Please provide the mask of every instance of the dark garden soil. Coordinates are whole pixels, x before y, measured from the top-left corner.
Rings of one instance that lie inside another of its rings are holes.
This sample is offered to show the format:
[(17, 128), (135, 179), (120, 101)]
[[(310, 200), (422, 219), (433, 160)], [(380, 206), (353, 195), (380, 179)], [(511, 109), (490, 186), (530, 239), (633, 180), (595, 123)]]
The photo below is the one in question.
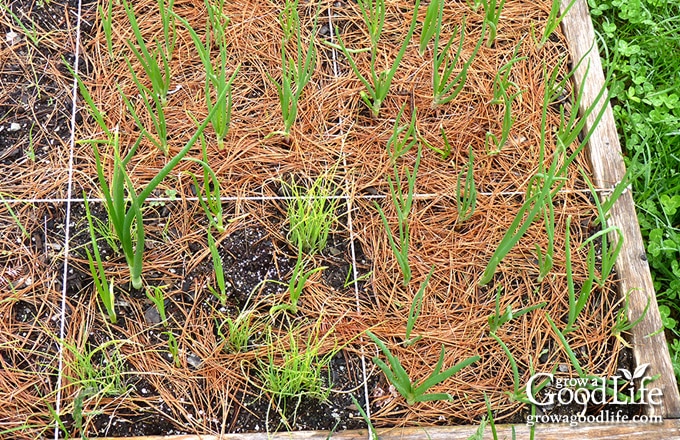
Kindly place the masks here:
[[(234, 87), (232, 124), (221, 151), (210, 128), (205, 133), (210, 166), (219, 178), (226, 229), (220, 233), (211, 229), (190, 173), (202, 174), (197, 162), (181, 161), (144, 204), (144, 287), (132, 289), (129, 271), (102, 204), (92, 143), (75, 142), (71, 156), (72, 77), (64, 62), (73, 65), (76, 43), (77, 2), (14, 0), (0, 12), (0, 196), (20, 201), (0, 205), (0, 304), (0, 432), (23, 438), (66, 437), (353, 429), (367, 427), (356, 403), (369, 410), (375, 427), (477, 424), (486, 414), (485, 394), (498, 422), (525, 423), (530, 407), (509, 397), (515, 384), (511, 361), (487, 329), (501, 291), (500, 310), (519, 309), (545, 302), (546, 306), (506, 323), (496, 334), (514, 356), (521, 387), (536, 370), (565, 378), (576, 375), (566, 350), (548, 324), (547, 315), (564, 328), (569, 308), (565, 255), (567, 219), (571, 218), (572, 267), (577, 291), (587, 278), (587, 248), (580, 246), (599, 230), (594, 202), (578, 169), (589, 167), (581, 157), (566, 171), (564, 188), (554, 199), (555, 255), (553, 271), (540, 282), (536, 250), (548, 247), (544, 222), (540, 216), (508, 254), (487, 286), (477, 284), (494, 250), (522, 207), (532, 176), (552, 161), (557, 147), (549, 138), (544, 164), (537, 160), (545, 70), (557, 65), (566, 45), (557, 33), (540, 49), (529, 35), (546, 17), (551, 4), (508, 0), (495, 43), (482, 47), (459, 97), (448, 105), (432, 106), (432, 50), (418, 56), (416, 36), (406, 52), (379, 116), (373, 118), (359, 97), (364, 88), (341, 53), (331, 47), (337, 32), (355, 53), (358, 69), (368, 72), (367, 36), (357, 5), (348, 1), (301, 2), (300, 14), (306, 42), (318, 9), (316, 69), (301, 98), (298, 118), (289, 137), (273, 135), (282, 125), (277, 92), (268, 75), (280, 79), (282, 31), (278, 19), (282, 3), (251, 0), (224, 3), (231, 70), (241, 65)], [(141, 134), (120, 98), (138, 96), (129, 69), (141, 70), (125, 41), (135, 41), (122, 5), (113, 6), (113, 57), (109, 55), (97, 2), (83, 3), (79, 72), (109, 127), (118, 127), (124, 154)], [(172, 82), (166, 110), (170, 153), (167, 157), (143, 140), (126, 168), (136, 189), (145, 186), (195, 132), (195, 121), (205, 118), (205, 73), (185, 28), (177, 24), (178, 40), (171, 65)], [(579, 364), (587, 373), (608, 378), (620, 369), (635, 370), (630, 352), (611, 332), (621, 303), (616, 293), (616, 274), (610, 274), (603, 288), (596, 287), (567, 341)], [(290, 242), (286, 182), (310, 182), (331, 172), (338, 203), (328, 242), (318, 254), (301, 256)], [(371, 358), (386, 359), (367, 336), (368, 329), (384, 341), (417, 383), (429, 376), (444, 346), (446, 368), (476, 354), (481, 359), (431, 390), (451, 394), (451, 401), (419, 402), (409, 406)], [(376, 205), (380, 207), (393, 234), (398, 230), (398, 215), (390, 197), (390, 184), (418, 164), (414, 204), (409, 216), (411, 281), (405, 284)], [(492, 101), (496, 73), (511, 60), (516, 47), (521, 58), (512, 67), (511, 81), (523, 94), (511, 107), (516, 118), (508, 141), (497, 155), (488, 152), (487, 132), (499, 132), (504, 114)], [(311, 365), (319, 368), (318, 382), (290, 395), (277, 395), (265, 374), (285, 364), (291, 353), (313, 353)], [(93, 251), (82, 195), (89, 199), (99, 251), (115, 296), (116, 323), (111, 323), (94, 288), (86, 251)], [(395, 57), (408, 27), (413, 2), (390, 2), (377, 65), (383, 71)], [(483, 15), (462, 2), (446, 3), (442, 38), (455, 34), (466, 16), (465, 56), (469, 56), (481, 35)], [(394, 166), (385, 148), (402, 107), (402, 126), (415, 114), (422, 151), (412, 148)], [(473, 215), (465, 221), (458, 211), (459, 180), (472, 150), (474, 178), (478, 194)], [(291, 301), (287, 287), (300, 257), (308, 269), (325, 267), (308, 279), (295, 312), (274, 309)], [(76, 140), (97, 139), (103, 135), (79, 94), (75, 133)], [(160, 36), (156, 1), (133, 2), (146, 39)], [(203, 1), (176, 1), (174, 10), (203, 35), (207, 16)], [(404, 327), (418, 290), (434, 266), (413, 333), (423, 338), (411, 346), (405, 343)], [(217, 288), (216, 270), (206, 231), (212, 231), (226, 286), (224, 299), (210, 292)], [(584, 410), (578, 405), (542, 406), (544, 413), (572, 415)], [(560, 120), (560, 103), (551, 103), (546, 132), (553, 133)], [(238, 332), (230, 326), (246, 320), (251, 330), (240, 346), (230, 337)], [(112, 174), (113, 149), (101, 146), (105, 176)], [(453, 145), (448, 159), (427, 147), (444, 148), (442, 130)], [(33, 42), (12, 15), (36, 28)], [(639, 406), (609, 407), (635, 413)], [(586, 414), (599, 413), (603, 408), (589, 405)], [(202, 158), (198, 146), (189, 156)], [(151, 300), (158, 293), (162, 306)]]

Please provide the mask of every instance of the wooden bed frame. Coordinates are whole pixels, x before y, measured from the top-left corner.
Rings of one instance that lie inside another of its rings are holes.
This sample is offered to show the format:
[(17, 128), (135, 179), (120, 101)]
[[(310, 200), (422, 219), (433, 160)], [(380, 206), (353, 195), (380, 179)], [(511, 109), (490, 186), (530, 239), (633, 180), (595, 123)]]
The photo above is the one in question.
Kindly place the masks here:
[[(643, 438), (647, 440), (680, 438), (680, 397), (664, 333), (655, 294), (631, 192), (626, 190), (610, 210), (609, 225), (618, 226), (623, 233), (623, 246), (616, 263), (616, 270), (620, 278), (620, 295), (629, 294), (629, 319), (632, 323), (641, 316), (649, 303), (647, 312), (639, 323), (629, 333), (636, 365), (649, 364), (646, 376), (660, 376), (652, 385), (662, 390), (661, 404), (645, 406), (645, 415), (651, 419), (656, 418), (656, 423), (649, 421), (645, 423), (580, 424), (576, 427), (565, 424), (536, 424), (536, 439), (618, 439)], [(560, 24), (568, 42), (571, 59), (576, 60), (586, 57), (572, 76), (576, 87), (585, 86), (581, 111), (595, 102), (605, 80), (595, 38), (595, 33), (586, 0), (577, 0)], [(611, 106), (606, 102), (607, 107), (600, 122), (591, 137), (587, 149), (593, 173), (593, 182), (597, 188), (613, 188), (612, 182), (620, 182), (625, 176), (625, 167)], [(128, 437), (127, 440), (241, 440), (319, 439), (358, 440), (371, 438), (367, 429), (332, 433), (321, 431), (290, 432), (269, 434), (263, 433), (212, 435), (189, 435)], [(476, 432), (477, 426), (463, 426), (415, 428), (388, 428), (377, 430), (381, 440), (449, 439), (467, 439)], [(496, 426), (500, 438), (512, 438), (514, 428), (518, 439), (529, 439), (529, 427), (524, 424)], [(584, 130), (589, 130), (598, 111), (593, 111)], [(493, 438), (487, 426), (483, 438)], [(567, 6), (571, 0), (562, 0), (562, 9)]]

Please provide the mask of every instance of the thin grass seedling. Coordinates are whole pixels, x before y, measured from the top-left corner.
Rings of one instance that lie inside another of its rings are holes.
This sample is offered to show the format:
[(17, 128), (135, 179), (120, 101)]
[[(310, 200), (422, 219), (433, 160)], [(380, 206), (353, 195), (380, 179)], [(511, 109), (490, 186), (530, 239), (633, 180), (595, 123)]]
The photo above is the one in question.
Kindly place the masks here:
[[(225, 16), (223, 12), (224, 0), (219, 0), (217, 5), (210, 4), (210, 0), (205, 0), (206, 7), (208, 12), (208, 20), (206, 26), (205, 44), (186, 20), (178, 16), (175, 16), (189, 32), (206, 72), (205, 91), (206, 106), (209, 112), (217, 104), (213, 99), (211, 88), (218, 97), (223, 90), (227, 90), (227, 99), (219, 102), (219, 109), (211, 122), (217, 138), (218, 149), (224, 149), (224, 140), (228, 132), (231, 123), (232, 101), (232, 85), (240, 69), (240, 63), (235, 67), (232, 74), (228, 75), (229, 54), (228, 54), (225, 28), (230, 22), (229, 18)], [(219, 51), (219, 63), (214, 65), (211, 56), (211, 49), (215, 44)]]
[[(462, 90), (466, 82), (468, 70), (475, 58), (483, 43), (487, 25), (485, 21), (482, 26), (481, 36), (469, 58), (464, 62), (460, 70), (456, 75), (452, 77), (455, 68), (461, 58), (465, 36), (465, 28), (466, 22), (464, 18), (460, 26), (460, 40), (455, 54), (452, 58), (449, 53), (455, 34), (451, 36), (447, 43), (441, 51), (439, 49), (439, 33), (435, 33), (434, 42), (433, 73), (432, 79), (433, 95), (433, 106), (443, 105), (450, 102), (455, 99)], [(442, 17), (440, 12), (438, 19), (440, 27)]]
[(428, 44), (434, 35), (438, 35), (441, 31), (441, 19), (444, 2), (443, 0), (432, 0), (428, 6), (425, 18), (422, 25), (422, 29), (420, 38), (419, 55), (423, 56), (426, 50)]
[[(259, 329), (253, 325), (253, 310), (242, 309), (235, 318), (227, 317), (224, 322), (216, 326), (218, 335), (225, 343), (225, 350), (230, 353), (242, 353), (248, 348), (252, 335)], [(223, 329), (226, 325), (227, 335), (224, 334)]]
[(343, 286), (345, 289), (357, 283), (365, 281), (372, 276), (373, 271), (370, 271), (356, 278), (352, 279), (353, 267), (352, 263), (350, 263), (346, 277)]
[[(298, 250), (298, 257), (291, 276), (288, 286), (288, 291), (290, 298), (290, 304), (281, 304), (274, 306), (270, 309), (270, 314), (274, 314), (279, 311), (282, 310), (288, 311), (294, 314), (297, 313), (297, 306), (303, 290), (308, 280), (313, 274), (321, 271), (327, 268), (326, 266), (317, 267), (307, 271), (304, 269), (308, 261), (303, 255), (300, 247)], [(277, 281), (275, 283), (285, 284)]]
[(485, 421), (489, 424), (492, 432), (492, 436), (494, 440), (498, 440), (498, 436), (495, 424), (495, 419), (494, 419), (490, 401), (485, 391), (484, 396), (485, 403), (487, 410), (487, 415), (486, 419), (482, 419), (482, 423), (480, 423), (480, 427), (477, 432), (478, 439), (474, 440), (483, 440), (483, 435), (485, 427)]
[[(41, 41), (47, 38), (49, 38), (52, 32), (43, 33), (38, 29), (36, 27), (36, 23), (28, 17), (26, 17), (30, 24), (30, 28), (11, 10), (7, 3), (3, 2), (4, 3), (0, 3), (0, 8), (10, 15), (13, 20), (17, 24), (24, 34), (36, 47), (40, 45)], [(26, 15), (25, 14), (22, 10), (22, 14)]]
[(371, 433), (371, 440), (378, 440), (379, 438), (378, 434), (369, 417), (357, 400), (352, 394), (350, 396), (354, 405), (366, 423), (370, 433)]
[(495, 302), (495, 313), (488, 317), (488, 323), (490, 332), (495, 334), (499, 328), (513, 319), (521, 316), (543, 307), (548, 303), (542, 302), (513, 312), (512, 308), (509, 304), (501, 315), (500, 306), (500, 300), (501, 292), (503, 288), (499, 286), (496, 293)]
[(386, 9), (384, 0), (359, 0), (358, 3), (363, 20), (367, 27), (371, 42), (370, 53), (370, 81), (362, 74), (352, 56), (351, 52), (345, 45), (340, 36), (340, 32), (336, 29), (336, 35), (338, 39), (338, 44), (326, 43), (330, 46), (342, 51), (349, 63), (351, 68), (366, 89), (360, 93), (361, 99), (371, 111), (372, 117), (377, 118), (383, 103), (389, 91), (393, 79), (415, 31), (420, 0), (416, 0), (410, 26), (399, 51), (390, 68), (378, 73), (376, 64), (378, 57), (378, 41), (382, 33)]
[[(474, 157), (472, 148), (470, 145), (467, 167), (467, 169), (461, 172), (457, 177), (456, 194), (456, 206), (458, 214), (458, 220), (462, 222), (471, 218), (474, 213), (476, 208), (477, 192), (474, 177)], [(462, 178), (464, 172), (465, 174), (464, 184), (462, 184), (463, 179)]]
[(422, 309), (422, 304), (424, 292), (435, 269), (434, 265), (425, 279), (421, 284), (419, 289), (413, 300), (408, 314), (404, 345), (409, 346), (414, 344), (422, 338), (423, 336), (411, 337), (411, 334)]
[(398, 229), (398, 234), (396, 239), (390, 227), (386, 216), (382, 208), (375, 201), (374, 203), (379, 213), (386, 231), (391, 248), (394, 254), (403, 276), (403, 285), (407, 286), (412, 276), (408, 255), (410, 239), (409, 226), (409, 216), (412, 205), (416, 179), (422, 152), (421, 146), (419, 145), (414, 167), (412, 173), (405, 169), (405, 176), (408, 183), (407, 192), (404, 196), (401, 180), (401, 177), (395, 160), (393, 167), (394, 168), (395, 184), (390, 177), (387, 178), (391, 197), (397, 217)]
[[(304, 89), (311, 79), (316, 65), (317, 55), (316, 48), (313, 41), (308, 42), (306, 51), (304, 50), (305, 44), (302, 40), (302, 34), (299, 16), (297, 9), (299, 0), (286, 0), (286, 4), (282, 12), (280, 19), (284, 32), (281, 51), (282, 69), (282, 74), (280, 82), (267, 73), (270, 80), (277, 89), (284, 125), (283, 130), (273, 133), (288, 137), (291, 129), (297, 118), (299, 102)], [(294, 61), (287, 53), (286, 46), (289, 39), (293, 39), (294, 36), (296, 41), (296, 56)], [(313, 28), (310, 35), (316, 35), (318, 11), (314, 18)]]
[(101, 19), (102, 26), (104, 33), (107, 46), (107, 50), (111, 61), (115, 59), (113, 48), (113, 41), (112, 37), (113, 33), (113, 0), (110, 0), (107, 2), (106, 11), (101, 3), (98, 6), (99, 15)]
[[(307, 397), (322, 401), (327, 400), (331, 390), (325, 386), (323, 376), (335, 354), (339, 351), (341, 347), (335, 347), (322, 356), (322, 350), (325, 340), (332, 335), (332, 331), (326, 333), (321, 336), (321, 316), (303, 343), (299, 342), (297, 336), (300, 332), (299, 328), (294, 327), (288, 330), (281, 339), (275, 337), (272, 333), (272, 329), (268, 328), (265, 334), (265, 342), (267, 349), (267, 361), (259, 360), (257, 369), (263, 383), (262, 390), (279, 399)], [(279, 356), (281, 361), (277, 362)]]
[(117, 319), (115, 308), (114, 282), (109, 283), (104, 269), (95, 234), (95, 229), (90, 211), (88, 202), (84, 192), (83, 192), (85, 212), (88, 223), (93, 253), (91, 254), (87, 247), (85, 249), (88, 261), (90, 272), (92, 276), (95, 288), (105, 308), (111, 323), (115, 324)]
[(445, 354), (445, 348), (443, 344), (439, 359), (430, 376), (419, 384), (413, 383), (398, 359), (391, 352), (383, 342), (375, 335), (371, 332), (367, 330), (367, 334), (381, 350), (388, 360), (389, 366), (376, 356), (372, 360), (383, 372), (387, 379), (406, 400), (407, 404), (412, 405), (417, 402), (444, 400), (452, 400), (451, 394), (445, 393), (426, 393), (429, 389), (443, 382), (464, 368), (478, 361), (480, 357), (476, 355), (468, 358), (462, 361), (442, 372), (442, 368)]
[(10, 203), (0, 194), (0, 199), (4, 204), (8, 212), (21, 232), (25, 239), (31, 239), (31, 234), (29, 233), (21, 222), (17, 215), (16, 215), (11, 207)]
[[(218, 110), (218, 106), (213, 107), (207, 117), (182, 149), (171, 159), (165, 165), (138, 194), (126, 170), (127, 165), (134, 155), (141, 139), (140, 137), (125, 156), (121, 158), (118, 131), (110, 132), (103, 120), (103, 116), (92, 100), (87, 90), (79, 76), (75, 75), (77, 79), (81, 93), (90, 107), (90, 111), (98, 122), (104, 129), (108, 138), (104, 140), (83, 140), (92, 145), (96, 163), (98, 180), (102, 192), (110, 222), (117, 237), (121, 244), (130, 272), (131, 283), (134, 289), (140, 289), (143, 285), (141, 276), (142, 270), (144, 243), (145, 237), (142, 212), (142, 205), (154, 190), (177, 165), (190, 150), (202, 134), (211, 119)], [(110, 146), (113, 150), (114, 159), (113, 168), (113, 175), (111, 181), (106, 178), (99, 148), (100, 144)], [(226, 99), (226, 90), (222, 90), (218, 100)]]
[(287, 215), (289, 226), (289, 241), (302, 251), (312, 254), (323, 250), (326, 246), (331, 230), (337, 219), (335, 212), (341, 199), (334, 196), (337, 186), (334, 180), (336, 166), (334, 166), (325, 173), (315, 179), (309, 187), (299, 184), (291, 177), (291, 183), (282, 181), (286, 191), (292, 196), (287, 205)]

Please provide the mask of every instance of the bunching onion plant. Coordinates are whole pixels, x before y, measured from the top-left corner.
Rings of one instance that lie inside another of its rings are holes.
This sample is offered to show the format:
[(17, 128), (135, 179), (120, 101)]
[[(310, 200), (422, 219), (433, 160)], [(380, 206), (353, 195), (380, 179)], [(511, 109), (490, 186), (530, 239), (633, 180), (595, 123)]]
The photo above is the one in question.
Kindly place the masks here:
[(284, 190), (290, 197), (287, 206), (287, 216), (289, 224), (289, 241), (300, 250), (312, 254), (321, 251), (325, 248), (331, 230), (336, 220), (336, 212), (340, 199), (335, 196), (337, 188), (334, 178), (336, 165), (315, 179), (308, 187), (295, 181), (293, 176), (290, 182), (282, 181)]
[(340, 32), (336, 30), (339, 44), (328, 44), (332, 47), (341, 50), (348, 61), (352, 70), (367, 90), (360, 92), (360, 97), (370, 110), (374, 118), (378, 117), (381, 107), (388, 93), (393, 79), (415, 31), (420, 0), (416, 0), (410, 26), (399, 51), (390, 68), (378, 73), (376, 64), (379, 57), (378, 52), (378, 42), (382, 33), (386, 14), (385, 0), (357, 0), (363, 20), (367, 27), (370, 39), (370, 48), (359, 50), (359, 52), (370, 51), (370, 81), (362, 74), (352, 56), (353, 51), (347, 49), (340, 36)]
[[(217, 105), (213, 107), (206, 118), (186, 144), (151, 180), (138, 194), (126, 168), (140, 144), (140, 136), (125, 156), (121, 157), (118, 130), (110, 131), (106, 125), (103, 115), (94, 102), (82, 80), (72, 72), (77, 79), (81, 95), (88, 105), (90, 113), (105, 133), (107, 138), (102, 140), (87, 140), (83, 141), (92, 145), (96, 164), (98, 181), (102, 192), (107, 213), (114, 232), (121, 244), (130, 272), (130, 280), (134, 289), (142, 288), (142, 270), (145, 235), (143, 222), (142, 207), (145, 201), (154, 190), (177, 165), (191, 149), (219, 109)], [(110, 181), (106, 177), (99, 145), (111, 147), (113, 155), (113, 172)], [(225, 99), (227, 90), (223, 90), (218, 98), (217, 102)]]
[[(230, 76), (228, 67), (229, 57), (227, 50), (226, 34), (225, 29), (231, 21), (223, 12), (224, 0), (217, 0), (214, 5), (209, 0), (205, 0), (205, 4), (208, 14), (208, 18), (205, 31), (205, 44), (196, 32), (185, 19), (176, 16), (188, 31), (191, 36), (206, 73), (205, 90), (206, 105), (209, 112), (217, 103), (212, 95), (219, 96), (223, 90), (227, 90), (226, 99), (220, 102), (218, 111), (211, 122), (217, 138), (218, 149), (224, 149), (224, 140), (229, 130), (231, 121), (232, 99), (232, 85), (240, 69), (240, 63), (235, 68)], [(218, 63), (212, 64), (211, 49), (214, 45), (218, 48), (219, 58)]]
[(87, 199), (83, 192), (84, 200), (84, 205), (89, 228), (91, 242), (93, 250), (92, 255), (89, 251), (87, 247), (85, 249), (90, 270), (96, 290), (105, 308), (111, 322), (115, 324), (117, 321), (117, 316), (115, 310), (115, 295), (113, 290), (114, 286), (113, 282), (109, 283), (103, 265), (95, 233), (95, 226), (94, 226)]
[(421, 336), (411, 338), (411, 334), (422, 309), (422, 303), (425, 290), (435, 269), (434, 265), (429, 272), (425, 280), (422, 282), (420, 287), (412, 302), (408, 315), (405, 336), (404, 345), (409, 346), (414, 344), (423, 337)]
[[(537, 43), (537, 46), (540, 50), (548, 40), (550, 36), (559, 26), (561, 22), (572, 7), (575, 4), (576, 0), (572, 0), (563, 10), (562, 15), (559, 14), (561, 6), (561, 0), (553, 0), (552, 3), (551, 8), (542, 37)], [(532, 27), (532, 35), (535, 41), (535, 36)]]
[(166, 104), (171, 79), (170, 64), (174, 49), (176, 38), (174, 23), (174, 15), (172, 11), (174, 0), (169, 0), (167, 7), (164, 0), (158, 0), (159, 9), (163, 31), (164, 41), (155, 40), (155, 51), (152, 45), (151, 51), (143, 37), (134, 12), (134, 7), (124, 0), (123, 4), (137, 42), (138, 48), (128, 40), (128, 45), (151, 83), (151, 88), (144, 85), (127, 57), (125, 59), (143, 105), (152, 123), (156, 134), (151, 133), (143, 122), (133, 103), (119, 87), (119, 92), (127, 108), (145, 138), (166, 155), (168, 154), (168, 134), (164, 108)]
[[(270, 314), (274, 314), (278, 311), (283, 310), (289, 311), (294, 314), (297, 313), (297, 304), (307, 281), (314, 274), (327, 268), (325, 266), (317, 267), (310, 270), (305, 270), (308, 260), (304, 257), (300, 248), (298, 249), (298, 257), (291, 276), (288, 286), (288, 291), (290, 298), (290, 304), (281, 304), (274, 306), (270, 309)], [(285, 284), (277, 281), (273, 281), (279, 284)]]
[(512, 117), (512, 105), (515, 99), (519, 97), (524, 91), (519, 90), (511, 94), (509, 90), (511, 86), (518, 89), (517, 85), (509, 79), (512, 67), (516, 63), (526, 59), (526, 57), (518, 57), (517, 53), (519, 49), (519, 44), (513, 52), (513, 58), (499, 69), (495, 77), (493, 87), (494, 96), (490, 104), (502, 105), (504, 109), (503, 113), (502, 128), (500, 138), (496, 135), (490, 132), (486, 132), (485, 147), (488, 154), (495, 154), (499, 153), (508, 140), (512, 127), (516, 118)]
[(480, 0), (481, 3), (484, 9), (485, 17), (484, 22), (489, 26), (489, 34), (486, 42), (487, 47), (491, 47), (496, 39), (498, 24), (505, 2), (505, 0), (500, 0), (500, 3), (495, 0)]
[(435, 34), (439, 34), (441, 30), (441, 19), (444, 2), (443, 0), (432, 0), (428, 6), (425, 18), (422, 25), (419, 48), (419, 55), (423, 57), (429, 42)]
[(456, 67), (461, 58), (465, 37), (465, 19), (461, 22), (459, 35), (460, 40), (458, 46), (454, 55), (452, 57), (449, 53), (455, 37), (455, 32), (450, 38), (442, 50), (439, 50), (441, 25), (442, 19), (442, 4), (437, 19), (437, 31), (434, 35), (433, 72), (432, 78), (433, 96), (433, 106), (442, 105), (450, 102), (456, 98), (463, 88), (466, 82), (468, 69), (474, 60), (484, 40), (487, 25), (485, 21), (482, 26), (481, 36), (469, 58), (464, 62), (460, 70), (457, 74), (453, 75)]
[[(564, 185), (566, 171), (586, 145), (607, 107), (601, 104), (607, 100), (606, 88), (609, 78), (605, 81), (605, 85), (595, 97), (591, 105), (586, 108), (580, 118), (578, 114), (585, 84), (584, 82), (573, 97), (571, 107), (574, 111), (566, 118), (564, 104), (560, 104), (560, 122), (555, 134), (556, 150), (549, 168), (545, 169), (543, 163), (546, 144), (545, 135), (547, 128), (547, 108), (558, 98), (565, 88), (567, 83), (584, 58), (582, 58), (572, 70), (561, 81), (557, 80), (559, 70), (564, 60), (557, 64), (549, 75), (544, 75), (547, 79), (546, 83), (541, 122), (541, 138), (539, 148), (539, 170), (529, 181), (525, 201), (520, 208), (518, 213), (493, 254), (479, 282), (480, 285), (488, 284), (492, 279), (500, 262), (528, 230), (536, 217), (545, 211), (545, 206)], [(587, 120), (597, 109), (591, 128), (580, 137)], [(575, 149), (568, 155), (567, 148), (576, 140), (580, 141)]]
[(590, 296), (595, 276), (595, 270), (594, 247), (590, 246), (588, 250), (588, 276), (581, 286), (581, 291), (577, 299), (573, 277), (571, 242), (571, 234), (570, 229), (572, 216), (568, 216), (566, 224), (565, 243), (565, 255), (566, 275), (569, 303), (569, 307), (567, 325), (564, 330), (564, 334), (575, 330), (576, 319), (584, 308)]
[(464, 368), (478, 361), (480, 356), (473, 356), (441, 372), (445, 354), (445, 348), (443, 344), (439, 359), (432, 372), (428, 377), (419, 384), (413, 382), (399, 360), (391, 352), (383, 342), (375, 335), (368, 330), (366, 333), (381, 350), (389, 362), (389, 366), (377, 356), (373, 358), (373, 362), (382, 370), (387, 379), (406, 400), (408, 405), (412, 405), (417, 402), (433, 401), (440, 400), (452, 400), (451, 394), (445, 393), (427, 393), (429, 389), (443, 382)]
[[(391, 197), (397, 217), (398, 229), (398, 234), (395, 238), (383, 209), (375, 201), (374, 203), (379, 213), (386, 231), (391, 248), (403, 275), (403, 285), (407, 286), (412, 276), (408, 255), (410, 238), (409, 229), (409, 215), (411, 210), (415, 188), (416, 177), (420, 163), (422, 152), (415, 128), (415, 110), (408, 127), (399, 127), (401, 117), (404, 107), (402, 107), (395, 122), (395, 128), (392, 136), (388, 142), (388, 152), (393, 167), (394, 183), (388, 175), (387, 179)], [(404, 170), (405, 178), (407, 182), (407, 190), (405, 195), (402, 184), (402, 177), (397, 160), (417, 143), (418, 149), (413, 171)]]
[[(297, 118), (299, 100), (305, 87), (311, 79), (316, 65), (317, 55), (313, 39), (316, 33), (318, 13), (315, 15), (313, 28), (310, 34), (310, 42), (303, 43), (298, 8), (299, 0), (287, 0), (280, 15), (280, 22), (284, 32), (281, 51), (282, 67), (282, 73), (280, 83), (267, 73), (270, 80), (277, 89), (284, 125), (283, 130), (274, 133), (288, 137), (291, 129)], [(296, 47), (294, 60), (287, 53), (287, 46), (292, 39)], [(306, 44), (306, 52), (304, 49)]]

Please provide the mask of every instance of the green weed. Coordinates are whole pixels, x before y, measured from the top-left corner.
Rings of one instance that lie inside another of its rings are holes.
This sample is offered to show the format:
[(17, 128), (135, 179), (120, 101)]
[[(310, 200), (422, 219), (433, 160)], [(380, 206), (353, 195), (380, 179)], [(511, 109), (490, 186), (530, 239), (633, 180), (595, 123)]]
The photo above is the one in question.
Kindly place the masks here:
[(406, 400), (408, 405), (412, 405), (417, 402), (433, 401), (440, 400), (452, 400), (452, 397), (447, 393), (426, 393), (429, 389), (446, 380), (464, 368), (478, 361), (480, 356), (473, 356), (457, 364), (442, 372), (441, 369), (444, 361), (445, 349), (443, 345), (441, 351), (439, 359), (430, 376), (419, 384), (413, 383), (398, 359), (391, 352), (383, 342), (375, 335), (371, 331), (366, 331), (367, 335), (376, 343), (388, 360), (389, 366), (377, 357), (373, 357), (373, 362), (380, 367), (387, 379)]

